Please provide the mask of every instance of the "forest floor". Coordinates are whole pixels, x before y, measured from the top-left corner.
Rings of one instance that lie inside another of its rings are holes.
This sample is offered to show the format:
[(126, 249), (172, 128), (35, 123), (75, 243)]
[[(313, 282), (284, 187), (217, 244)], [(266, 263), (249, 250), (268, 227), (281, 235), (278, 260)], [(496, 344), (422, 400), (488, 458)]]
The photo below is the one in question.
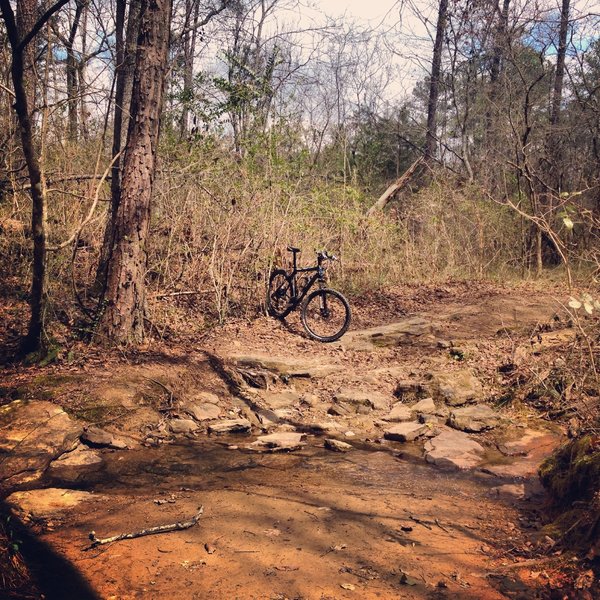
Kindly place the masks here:
[[(267, 317), (227, 324), (198, 339), (153, 343), (134, 353), (122, 354), (82, 348), (76, 356), (45, 366), (9, 365), (0, 377), (0, 413), (15, 414), (12, 452), (0, 444), (14, 470), (5, 474), (3, 506), (27, 525), (13, 531), (21, 538), (19, 558), (33, 581), (26, 593), (6, 577), (0, 597), (91, 598), (305, 599), (396, 598), (500, 599), (505, 598), (593, 598), (596, 582), (587, 564), (564, 552), (545, 528), (550, 519), (549, 505), (537, 477), (537, 466), (565, 438), (566, 428), (554, 418), (552, 401), (540, 390), (576, 333), (564, 307), (569, 294), (560, 287), (451, 282), (441, 285), (398, 288), (353, 302), (353, 325), (341, 342), (323, 345), (306, 338), (294, 314), (285, 325)], [(57, 434), (32, 408), (48, 411), (48, 403), (63, 408), (69, 427), (79, 435), (83, 426), (89, 427), (85, 445), (60, 438), (60, 451), (50, 447)], [(192, 528), (90, 547), (90, 530), (99, 538), (190, 520), (202, 505), (203, 513)], [(456, 414), (473, 407), (492, 406), (475, 424), (459, 424)], [(432, 396), (436, 409), (419, 411), (404, 419), (397, 414)], [(247, 423), (246, 433), (214, 434), (215, 427), (229, 428), (232, 421)], [(67, 449), (87, 458), (70, 466), (55, 459)], [(393, 428), (407, 424), (417, 439), (402, 442)], [(456, 442), (447, 455), (434, 444), (446, 435)], [(266, 432), (276, 437), (260, 441)]]

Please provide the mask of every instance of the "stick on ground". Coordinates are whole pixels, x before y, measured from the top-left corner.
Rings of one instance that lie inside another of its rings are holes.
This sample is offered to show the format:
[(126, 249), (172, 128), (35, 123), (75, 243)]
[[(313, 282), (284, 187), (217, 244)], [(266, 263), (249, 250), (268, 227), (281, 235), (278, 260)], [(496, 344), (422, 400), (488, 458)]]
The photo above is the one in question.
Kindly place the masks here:
[(132, 539), (145, 536), (173, 531), (182, 530), (190, 528), (196, 524), (203, 513), (204, 508), (202, 505), (196, 514), (189, 521), (178, 522), (166, 525), (162, 525), (142, 530), (138, 532), (120, 534), (106, 538), (97, 538), (94, 531), (90, 531), (89, 538), (91, 543), (88, 549), (107, 544), (127, 539)]

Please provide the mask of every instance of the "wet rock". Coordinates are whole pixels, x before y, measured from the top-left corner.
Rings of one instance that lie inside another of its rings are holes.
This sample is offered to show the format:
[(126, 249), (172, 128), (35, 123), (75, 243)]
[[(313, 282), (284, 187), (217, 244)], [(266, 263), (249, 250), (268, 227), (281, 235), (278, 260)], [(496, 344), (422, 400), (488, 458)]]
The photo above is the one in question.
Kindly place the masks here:
[(425, 455), (426, 461), (435, 465), (456, 470), (461, 469), (469, 469), (481, 464), (485, 451), (483, 447), (472, 439), (465, 433), (453, 430), (446, 430), (425, 443)]
[(516, 484), (506, 484), (492, 488), (490, 491), (491, 495), (507, 500), (521, 500), (525, 498), (526, 494), (525, 488), (525, 484), (521, 483)]
[(437, 409), (433, 399), (431, 398), (425, 398), (410, 407), (410, 410), (416, 413), (431, 414), (435, 414)]
[(217, 419), (221, 414), (221, 408), (214, 403), (206, 402), (201, 402), (197, 403), (190, 403), (183, 409), (197, 421), (201, 421)]
[(72, 419), (59, 407), (49, 402), (33, 401), (27, 402), (16, 400), (0, 408), (0, 488), (7, 489), (15, 485), (33, 481), (40, 478), (52, 460), (76, 447), (83, 427)]
[(290, 357), (276, 357), (264, 354), (256, 354), (254, 355), (231, 355), (227, 358), (235, 365), (241, 367), (264, 369), (272, 372), (282, 377), (301, 377), (320, 378), (338, 372), (345, 367), (333, 364), (324, 364), (320, 361), (308, 361)]
[(264, 392), (260, 395), (263, 401), (270, 409), (284, 409), (299, 405), (301, 401), (302, 397), (300, 394), (292, 390), (285, 390), (278, 392)]
[[(336, 403), (366, 408), (369, 410), (373, 409), (378, 410), (385, 410), (389, 408), (391, 398), (379, 392), (358, 390), (345, 388), (336, 393), (334, 399)], [(355, 412), (361, 412), (359, 409)]]
[(256, 441), (248, 447), (252, 449), (267, 449), (271, 451), (291, 451), (296, 450), (305, 445), (302, 441), (304, 434), (295, 432), (282, 431), (258, 437)]
[(495, 428), (501, 424), (502, 420), (501, 416), (487, 405), (476, 405), (453, 409), (450, 413), (448, 424), (455, 429), (468, 432), (479, 432)]
[(127, 449), (128, 445), (126, 441), (119, 437), (118, 437), (111, 433), (95, 426), (91, 426), (84, 428), (84, 431), (81, 435), (81, 440), (86, 444), (93, 447), (104, 447), (114, 449)]
[(198, 429), (198, 425), (195, 421), (191, 419), (179, 418), (175, 418), (170, 421), (169, 426), (171, 432), (175, 434), (181, 434), (192, 433)]
[(85, 502), (105, 500), (105, 497), (88, 492), (58, 488), (48, 488), (19, 492), (15, 492), (6, 498), (6, 502), (12, 511), (18, 515), (24, 520), (44, 520), (55, 519), (62, 516), (66, 512)]
[(428, 426), (415, 422), (403, 422), (405, 423), (400, 423), (384, 431), (384, 437), (389, 440), (403, 442), (408, 442), (413, 441), (428, 431)]
[(437, 324), (420, 317), (411, 317), (392, 324), (367, 329), (348, 332), (343, 338), (342, 343), (344, 348), (357, 351), (371, 351), (375, 348), (382, 347), (390, 347), (405, 344), (411, 344), (430, 340), (423, 340), (435, 332)]
[(251, 423), (246, 419), (241, 418), (237, 419), (233, 419), (220, 421), (210, 424), (208, 428), (208, 432), (217, 434), (232, 433), (248, 433), (251, 429)]
[(331, 438), (329, 438), (324, 440), (324, 447), (330, 450), (338, 452), (346, 452), (353, 449), (352, 445), (348, 443)]
[(64, 454), (57, 459), (51, 462), (48, 469), (48, 474), (52, 477), (64, 481), (75, 482), (89, 474), (97, 471), (101, 469), (103, 465), (103, 459), (97, 451), (79, 445), (75, 450)]
[(409, 407), (402, 403), (396, 403), (389, 414), (383, 418), (384, 421), (393, 422), (401, 422), (412, 421), (414, 417), (414, 413)]
[(480, 381), (468, 370), (460, 370), (430, 374), (431, 382), (431, 388), (435, 396), (450, 406), (459, 406), (481, 400), (483, 395), (483, 389)]

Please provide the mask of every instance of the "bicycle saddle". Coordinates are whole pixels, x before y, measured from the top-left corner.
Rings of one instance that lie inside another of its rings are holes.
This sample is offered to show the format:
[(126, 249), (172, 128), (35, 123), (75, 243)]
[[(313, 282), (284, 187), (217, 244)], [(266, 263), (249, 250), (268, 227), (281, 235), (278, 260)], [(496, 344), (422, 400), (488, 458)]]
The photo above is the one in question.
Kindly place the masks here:
[(293, 253), (298, 253), (302, 251), (298, 248), (290, 246), (289, 247), (288, 245), (287, 250)]

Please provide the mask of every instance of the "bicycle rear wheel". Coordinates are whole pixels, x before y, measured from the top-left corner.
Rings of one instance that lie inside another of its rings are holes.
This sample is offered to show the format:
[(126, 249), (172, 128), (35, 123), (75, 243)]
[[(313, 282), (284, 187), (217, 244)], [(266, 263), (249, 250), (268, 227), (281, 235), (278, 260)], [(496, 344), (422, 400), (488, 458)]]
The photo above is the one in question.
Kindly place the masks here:
[(351, 312), (349, 304), (343, 295), (334, 290), (325, 288), (315, 291), (309, 295), (302, 308), (301, 319), (304, 327), (310, 337), (320, 342), (332, 342), (340, 338), (347, 330), (350, 324)]
[(274, 317), (281, 319), (285, 317), (293, 309), (292, 300), (292, 287), (290, 279), (286, 271), (282, 269), (277, 269), (272, 272), (270, 277), (267, 298), (267, 309), (269, 314)]

